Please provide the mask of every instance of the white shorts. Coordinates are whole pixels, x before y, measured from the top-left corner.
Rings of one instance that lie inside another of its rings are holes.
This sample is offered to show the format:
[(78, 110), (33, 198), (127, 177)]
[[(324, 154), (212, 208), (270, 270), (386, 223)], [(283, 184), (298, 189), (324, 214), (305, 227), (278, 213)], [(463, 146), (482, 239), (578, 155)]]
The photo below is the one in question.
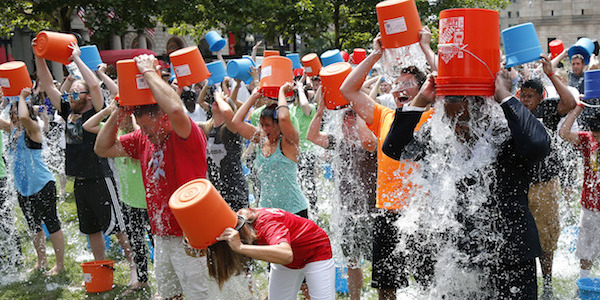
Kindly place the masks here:
[(600, 238), (598, 238), (598, 232), (600, 232), (600, 212), (591, 211), (582, 207), (581, 212), (581, 217), (577, 244), (576, 255), (578, 258), (586, 260), (594, 260), (600, 252)]
[(208, 272), (206, 262), (206, 257), (192, 257), (187, 255), (180, 236), (158, 236), (154, 235), (155, 259), (154, 263), (157, 285), (157, 292), (163, 298), (170, 298), (184, 293), (186, 299), (210, 299), (207, 286)]
[(309, 263), (302, 269), (291, 269), (279, 264), (271, 263), (271, 267), (269, 279), (269, 299), (286, 300), (293, 300), (297, 299), (297, 294), (304, 279), (306, 279), (310, 297), (314, 300), (335, 300), (335, 266), (333, 258), (326, 260)]

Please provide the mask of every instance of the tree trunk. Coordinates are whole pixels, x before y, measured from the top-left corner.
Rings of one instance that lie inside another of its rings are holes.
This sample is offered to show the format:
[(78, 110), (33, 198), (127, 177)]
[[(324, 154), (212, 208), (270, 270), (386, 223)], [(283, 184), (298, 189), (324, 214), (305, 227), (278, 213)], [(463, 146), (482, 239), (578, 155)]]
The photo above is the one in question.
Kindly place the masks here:
[(338, 1), (334, 2), (334, 3), (333, 24), (334, 22), (334, 43), (335, 49), (339, 49), (340, 45), (340, 32), (339, 23), (340, 15), (339, 17), (340, 11), (340, 3), (341, 2)]

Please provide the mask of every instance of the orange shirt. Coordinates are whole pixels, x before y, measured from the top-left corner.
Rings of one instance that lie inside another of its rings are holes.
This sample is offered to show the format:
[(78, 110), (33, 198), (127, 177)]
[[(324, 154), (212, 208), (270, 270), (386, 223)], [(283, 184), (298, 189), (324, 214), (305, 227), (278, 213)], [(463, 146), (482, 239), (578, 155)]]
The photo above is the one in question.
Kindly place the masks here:
[[(388, 133), (395, 116), (395, 111), (382, 105), (377, 104), (374, 111), (373, 119), (373, 123), (368, 126), (378, 139), (377, 159), (378, 163), (377, 170), (377, 198), (376, 207), (391, 210), (406, 208), (408, 200), (415, 185), (406, 179), (418, 165), (407, 160), (397, 161), (389, 157), (383, 153), (382, 148), (383, 143)], [(431, 109), (421, 115), (421, 119), (415, 130), (418, 130), (423, 123), (431, 116), (433, 110)]]

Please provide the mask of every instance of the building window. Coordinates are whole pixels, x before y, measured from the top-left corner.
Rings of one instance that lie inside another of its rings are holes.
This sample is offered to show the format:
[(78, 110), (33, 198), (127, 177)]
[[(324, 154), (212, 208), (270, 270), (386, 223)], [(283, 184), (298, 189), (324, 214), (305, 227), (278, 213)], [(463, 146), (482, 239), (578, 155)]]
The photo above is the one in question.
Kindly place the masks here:
[(508, 11), (508, 18), (511, 18), (511, 13), (512, 12)]
[(551, 10), (551, 16), (554, 16), (554, 10)]
[(581, 10), (581, 15), (584, 15), (584, 9)]
[(519, 18), (520, 16), (520, 14), (518, 10), (516, 13), (516, 17)]

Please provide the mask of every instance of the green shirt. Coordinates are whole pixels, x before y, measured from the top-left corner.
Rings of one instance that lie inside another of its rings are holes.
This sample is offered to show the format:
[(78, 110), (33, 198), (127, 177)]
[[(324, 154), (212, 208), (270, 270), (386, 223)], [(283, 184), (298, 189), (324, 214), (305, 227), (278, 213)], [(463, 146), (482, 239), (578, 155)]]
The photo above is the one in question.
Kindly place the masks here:
[(293, 120), (296, 120), (295, 126), (299, 132), (300, 142), (300, 151), (303, 152), (311, 151), (313, 148), (313, 143), (307, 140), (307, 133), (310, 123), (316, 112), (316, 108), (314, 104), (309, 104), (311, 108), (311, 112), (309, 116), (306, 116), (300, 105), (294, 105), (290, 107), (290, 113)]

